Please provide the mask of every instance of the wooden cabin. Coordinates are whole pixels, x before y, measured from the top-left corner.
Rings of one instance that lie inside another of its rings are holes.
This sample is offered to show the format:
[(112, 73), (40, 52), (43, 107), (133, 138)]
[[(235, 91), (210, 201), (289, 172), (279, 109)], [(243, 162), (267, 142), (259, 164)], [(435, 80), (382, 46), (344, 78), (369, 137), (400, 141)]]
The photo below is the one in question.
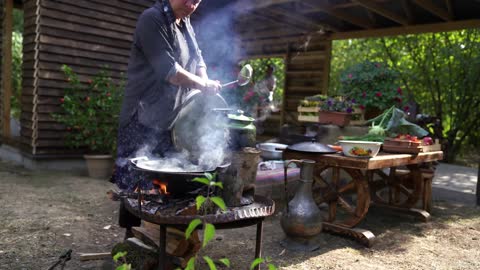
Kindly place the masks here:
[[(7, 157), (21, 162), (29, 167), (41, 167), (49, 161), (68, 162), (68, 158), (79, 158), (80, 152), (66, 148), (62, 139), (66, 130), (52, 119), (51, 113), (60, 111), (59, 100), (68, 84), (60, 68), (64, 64), (70, 65), (83, 81), (96, 74), (102, 66), (107, 65), (113, 78), (120, 79), (126, 70), (134, 27), (139, 14), (152, 4), (154, 0), (84, 0), (80, 1), (66, 0), (1, 0), (0, 5), (0, 50), (2, 62), (0, 79), (1, 137), (0, 157)], [(328, 86), (332, 40), (445, 31), (480, 27), (480, 2), (455, 0), (327, 0), (323, 1), (307, 0), (221, 0), (217, 1), (203, 1), (192, 20), (197, 22), (209, 15), (209, 22), (196, 32), (201, 39), (202, 29), (226, 26), (218, 18), (229, 19), (228, 24), (234, 31), (236, 41), (229, 46), (236, 47), (239, 59), (266, 57), (280, 57), (284, 59), (286, 76), (283, 107), (275, 123), (279, 128), (283, 123), (296, 123), (296, 108), (300, 100), (307, 96), (326, 92)], [(12, 8), (22, 9), (24, 13), (23, 54), (23, 74), (21, 100), (20, 136), (12, 136), (10, 122), (11, 69)], [(208, 45), (204, 50), (216, 50), (215, 46)], [(212, 41), (211, 35), (207, 40)]]

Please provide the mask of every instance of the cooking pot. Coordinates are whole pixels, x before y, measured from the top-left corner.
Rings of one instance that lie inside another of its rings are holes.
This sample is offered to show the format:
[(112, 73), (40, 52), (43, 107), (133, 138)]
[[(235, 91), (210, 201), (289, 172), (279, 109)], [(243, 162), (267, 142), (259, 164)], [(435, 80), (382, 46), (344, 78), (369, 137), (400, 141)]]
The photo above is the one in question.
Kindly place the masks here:
[(228, 121), (226, 126), (229, 131), (229, 146), (230, 150), (237, 151), (245, 147), (250, 147), (254, 148), (256, 143), (256, 128), (254, 124), (255, 119), (251, 117), (245, 116), (243, 111), (239, 110), (227, 114)]
[(195, 190), (204, 186), (203, 184), (193, 181), (194, 178), (199, 177), (205, 177), (205, 173), (217, 173), (222, 172), (230, 166), (230, 163), (224, 163), (217, 167), (204, 170), (202, 170), (199, 166), (197, 170), (183, 170), (179, 169), (175, 170), (171, 169), (156, 169), (155, 163), (163, 162), (161, 159), (149, 159), (144, 157), (130, 159), (129, 165), (133, 172), (134, 178), (138, 181), (152, 181), (156, 179), (167, 185), (167, 191), (173, 196), (183, 195), (184, 194)]
[(275, 143), (261, 143), (257, 145), (257, 149), (261, 150), (261, 157), (265, 160), (280, 160), (282, 159), (283, 151), (284, 150), (289, 146), (285, 144)]

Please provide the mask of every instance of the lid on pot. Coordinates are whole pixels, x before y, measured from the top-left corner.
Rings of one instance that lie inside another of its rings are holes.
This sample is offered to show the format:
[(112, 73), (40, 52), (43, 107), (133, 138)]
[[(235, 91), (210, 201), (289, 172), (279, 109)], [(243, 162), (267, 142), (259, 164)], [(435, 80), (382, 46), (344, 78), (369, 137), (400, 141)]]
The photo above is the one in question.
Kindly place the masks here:
[(245, 116), (243, 111), (238, 109), (237, 114), (228, 114), (227, 117), (231, 120), (237, 121), (244, 122), (248, 124), (248, 123), (252, 123), (255, 119), (251, 117)]
[(291, 145), (287, 147), (288, 150), (301, 152), (314, 153), (327, 154), (332, 153), (336, 153), (337, 151), (331, 148), (324, 144), (315, 142), (315, 139), (311, 139), (313, 140), (309, 142), (303, 142)]
[(226, 127), (230, 129), (243, 130), (255, 130), (255, 125), (253, 124), (255, 120), (254, 118), (246, 116), (242, 110), (237, 110), (236, 113), (231, 113), (227, 114), (228, 123), (227, 123)]

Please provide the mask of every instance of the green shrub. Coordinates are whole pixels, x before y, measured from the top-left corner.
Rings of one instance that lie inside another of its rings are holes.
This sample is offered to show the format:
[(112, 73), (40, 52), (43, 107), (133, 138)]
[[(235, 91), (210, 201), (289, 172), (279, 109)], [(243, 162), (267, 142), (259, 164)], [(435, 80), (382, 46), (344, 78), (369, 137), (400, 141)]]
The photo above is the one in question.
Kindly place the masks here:
[(77, 75), (70, 67), (65, 65), (61, 68), (65, 74), (70, 85), (65, 91), (65, 96), (59, 100), (64, 113), (59, 113), (53, 114), (54, 119), (60, 123), (64, 124), (67, 131), (65, 141), (68, 146), (74, 148), (87, 147), (89, 153), (96, 154), (111, 154), (115, 152), (118, 121), (124, 85), (123, 80), (118, 83), (114, 82), (105, 69), (102, 69), (93, 79), (89, 80), (87, 84), (82, 84)]

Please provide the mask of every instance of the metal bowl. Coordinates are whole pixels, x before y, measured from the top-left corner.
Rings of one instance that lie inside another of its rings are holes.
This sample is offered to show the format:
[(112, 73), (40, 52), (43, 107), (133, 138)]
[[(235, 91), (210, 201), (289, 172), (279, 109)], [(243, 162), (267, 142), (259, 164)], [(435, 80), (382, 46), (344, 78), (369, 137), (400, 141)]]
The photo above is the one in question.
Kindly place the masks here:
[(283, 150), (287, 148), (289, 146), (285, 144), (275, 143), (261, 143), (257, 145), (257, 149), (261, 150), (261, 157), (265, 160), (281, 160), (283, 155)]

